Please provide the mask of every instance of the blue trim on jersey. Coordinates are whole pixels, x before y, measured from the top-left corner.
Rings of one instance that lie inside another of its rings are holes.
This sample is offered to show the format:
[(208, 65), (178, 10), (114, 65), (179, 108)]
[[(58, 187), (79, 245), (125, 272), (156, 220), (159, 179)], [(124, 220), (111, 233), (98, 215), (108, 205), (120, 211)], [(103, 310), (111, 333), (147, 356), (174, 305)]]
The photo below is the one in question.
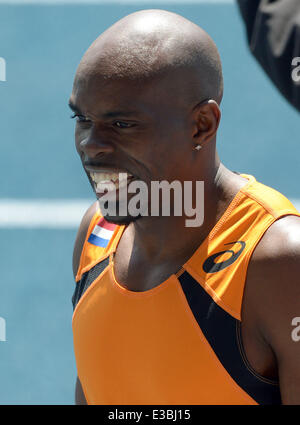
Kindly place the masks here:
[(101, 247), (106, 248), (110, 240), (111, 239), (104, 239), (100, 237), (93, 234), (91, 234), (88, 240), (88, 242), (94, 245)]

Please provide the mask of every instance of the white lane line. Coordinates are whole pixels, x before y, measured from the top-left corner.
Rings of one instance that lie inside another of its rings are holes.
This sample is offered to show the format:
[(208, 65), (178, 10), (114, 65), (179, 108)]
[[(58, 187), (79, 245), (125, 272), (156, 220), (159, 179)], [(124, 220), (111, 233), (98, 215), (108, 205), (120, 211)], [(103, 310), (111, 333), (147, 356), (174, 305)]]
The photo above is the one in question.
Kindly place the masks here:
[(10, 5), (14, 4), (15, 5), (70, 5), (82, 4), (87, 5), (103, 4), (107, 5), (112, 4), (128, 4), (141, 5), (143, 4), (151, 6), (153, 4), (180, 4), (184, 5), (189, 4), (204, 4), (208, 5), (213, 4), (234, 4), (235, 0), (0, 0), (0, 4)]
[(0, 228), (37, 228), (60, 229), (72, 229), (77, 228), (83, 215), (87, 209), (93, 202), (93, 200), (78, 199), (68, 200), (41, 200), (43, 199), (34, 200), (0, 199)]
[[(41, 200), (43, 199), (34, 200), (0, 199), (0, 229), (32, 229), (36, 228), (53, 229), (76, 229), (78, 226), (85, 212), (94, 201), (87, 199), (57, 200)], [(300, 211), (300, 198), (291, 200), (296, 208)]]

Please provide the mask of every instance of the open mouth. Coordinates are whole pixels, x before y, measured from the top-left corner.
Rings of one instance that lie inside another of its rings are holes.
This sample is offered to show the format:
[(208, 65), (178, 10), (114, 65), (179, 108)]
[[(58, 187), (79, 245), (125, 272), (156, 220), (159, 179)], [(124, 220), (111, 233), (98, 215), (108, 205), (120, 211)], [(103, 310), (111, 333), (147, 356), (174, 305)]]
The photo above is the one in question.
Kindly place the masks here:
[(130, 182), (134, 179), (134, 176), (126, 172), (114, 173), (90, 172), (90, 177), (94, 184), (95, 190), (97, 194), (104, 193), (105, 190), (109, 192), (113, 190), (118, 190), (127, 187)]

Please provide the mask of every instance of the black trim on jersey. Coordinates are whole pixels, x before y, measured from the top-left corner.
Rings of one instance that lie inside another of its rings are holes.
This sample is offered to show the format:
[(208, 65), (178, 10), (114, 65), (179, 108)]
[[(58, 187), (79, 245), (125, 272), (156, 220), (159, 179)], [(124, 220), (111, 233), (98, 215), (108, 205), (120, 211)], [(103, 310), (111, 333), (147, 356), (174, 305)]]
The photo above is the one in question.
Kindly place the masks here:
[(81, 279), (80, 281), (76, 283), (76, 287), (74, 293), (72, 297), (73, 308), (74, 310), (78, 302), (84, 293), (88, 288), (97, 278), (108, 265), (109, 263), (109, 256), (102, 261), (98, 263), (92, 268), (82, 275)]
[(257, 376), (246, 366), (241, 353), (239, 342), (239, 327), (240, 321), (233, 317), (220, 307), (214, 301), (202, 287), (186, 270), (182, 275), (178, 278), (191, 310), (200, 328), (219, 360), (235, 382), (259, 404), (281, 404), (281, 398), (278, 384), (265, 378)]

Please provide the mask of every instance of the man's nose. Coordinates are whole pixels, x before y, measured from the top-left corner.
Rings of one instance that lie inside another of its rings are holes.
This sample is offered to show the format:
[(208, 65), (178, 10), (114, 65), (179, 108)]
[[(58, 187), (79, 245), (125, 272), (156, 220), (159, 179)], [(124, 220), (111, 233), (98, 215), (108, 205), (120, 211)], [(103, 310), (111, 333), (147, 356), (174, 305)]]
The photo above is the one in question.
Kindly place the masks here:
[(104, 137), (98, 134), (96, 134), (92, 132), (85, 138), (79, 143), (79, 148), (81, 152), (85, 155), (90, 158), (94, 158), (104, 153), (112, 153), (114, 150), (112, 144)]

